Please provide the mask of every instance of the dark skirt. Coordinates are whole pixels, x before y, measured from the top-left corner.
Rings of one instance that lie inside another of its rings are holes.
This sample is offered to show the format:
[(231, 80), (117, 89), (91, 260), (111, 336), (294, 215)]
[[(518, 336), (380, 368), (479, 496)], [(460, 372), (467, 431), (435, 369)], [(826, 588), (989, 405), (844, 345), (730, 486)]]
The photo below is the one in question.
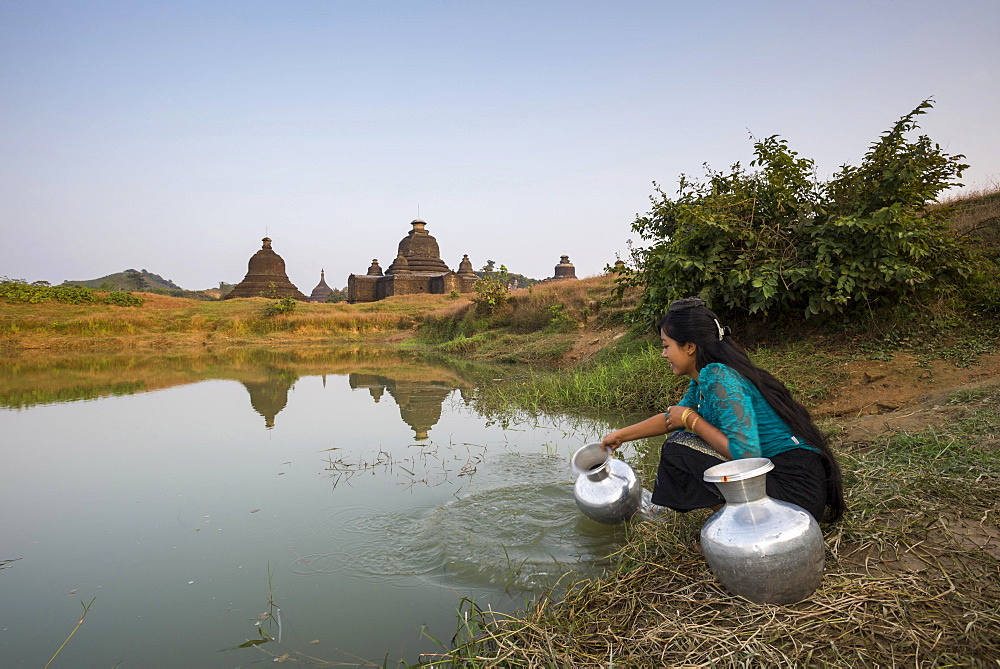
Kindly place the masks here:
[[(714, 483), (705, 482), (702, 475), (706, 469), (725, 461), (701, 440), (693, 435), (674, 433), (663, 443), (656, 480), (652, 494), (652, 503), (682, 512), (714, 506), (725, 502)], [(792, 503), (804, 508), (818, 520), (822, 519), (826, 502), (827, 475), (821, 454), (808, 449), (796, 448), (769, 458), (775, 466), (766, 476), (766, 491), (771, 498)]]

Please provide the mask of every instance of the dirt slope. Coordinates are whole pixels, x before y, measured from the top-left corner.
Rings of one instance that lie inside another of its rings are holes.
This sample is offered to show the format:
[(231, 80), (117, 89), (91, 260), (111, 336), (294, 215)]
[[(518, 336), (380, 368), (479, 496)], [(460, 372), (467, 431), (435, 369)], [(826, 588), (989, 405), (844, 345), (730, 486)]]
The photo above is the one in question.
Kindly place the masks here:
[(960, 405), (946, 405), (948, 398), (957, 392), (1000, 383), (1000, 353), (982, 355), (978, 363), (967, 369), (939, 359), (924, 367), (918, 366), (915, 356), (897, 353), (891, 361), (865, 361), (848, 364), (848, 382), (834, 392), (832, 397), (813, 410), (817, 417), (835, 417), (843, 431), (839, 439), (846, 442), (865, 441), (877, 435), (894, 432), (914, 432), (948, 420), (965, 409)]

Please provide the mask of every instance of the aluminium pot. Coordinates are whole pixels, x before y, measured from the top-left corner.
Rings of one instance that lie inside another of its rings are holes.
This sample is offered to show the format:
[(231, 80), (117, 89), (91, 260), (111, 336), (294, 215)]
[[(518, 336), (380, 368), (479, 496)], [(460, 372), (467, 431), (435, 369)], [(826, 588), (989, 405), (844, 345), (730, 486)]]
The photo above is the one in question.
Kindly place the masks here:
[(756, 603), (790, 604), (807, 598), (819, 587), (824, 571), (824, 545), (821, 530), (812, 515), (797, 505), (771, 498), (766, 493), (765, 476), (775, 466), (768, 458), (745, 458), (726, 462), (706, 469), (702, 478), (716, 485), (726, 501), (723, 507), (708, 519), (701, 530), (701, 546), (707, 561), (717, 579), (731, 592)]
[(588, 518), (606, 524), (619, 524), (630, 519), (640, 510), (643, 490), (632, 468), (622, 460), (614, 457), (599, 441), (582, 447), (572, 456), (571, 465), (578, 477), (574, 485), (574, 496), (578, 507)]

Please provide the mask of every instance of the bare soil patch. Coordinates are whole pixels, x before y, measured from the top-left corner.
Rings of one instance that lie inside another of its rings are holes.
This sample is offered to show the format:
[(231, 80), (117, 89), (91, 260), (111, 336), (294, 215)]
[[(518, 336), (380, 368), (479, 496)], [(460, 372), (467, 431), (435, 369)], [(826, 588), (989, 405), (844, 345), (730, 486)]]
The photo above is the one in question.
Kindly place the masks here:
[(934, 360), (922, 363), (914, 354), (898, 353), (890, 361), (860, 361), (845, 363), (847, 382), (832, 390), (829, 398), (818, 403), (812, 413), (818, 418), (833, 418), (841, 431), (837, 440), (848, 443), (867, 441), (885, 434), (920, 431), (936, 424), (956, 419), (966, 410), (963, 406), (945, 403), (954, 393), (1000, 382), (1000, 353), (984, 354), (975, 365), (965, 368), (944, 360)]

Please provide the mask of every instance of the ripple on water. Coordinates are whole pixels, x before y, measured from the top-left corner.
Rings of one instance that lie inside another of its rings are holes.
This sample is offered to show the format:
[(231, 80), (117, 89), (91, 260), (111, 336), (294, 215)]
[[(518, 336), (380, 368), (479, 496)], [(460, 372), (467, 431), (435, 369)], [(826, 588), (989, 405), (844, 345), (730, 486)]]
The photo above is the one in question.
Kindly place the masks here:
[(622, 528), (600, 526), (582, 517), (572, 496), (572, 479), (564, 459), (551, 456), (506, 454), (473, 482), (463, 496), (436, 507), (420, 508), (347, 519), (338, 529), (338, 538), (348, 537), (336, 556), (322, 562), (323, 568), (342, 571), (363, 579), (392, 580), (419, 577), (445, 586), (458, 580), (467, 584), (526, 591), (552, 584), (565, 571), (593, 572), (602, 559), (615, 549), (622, 536)]

